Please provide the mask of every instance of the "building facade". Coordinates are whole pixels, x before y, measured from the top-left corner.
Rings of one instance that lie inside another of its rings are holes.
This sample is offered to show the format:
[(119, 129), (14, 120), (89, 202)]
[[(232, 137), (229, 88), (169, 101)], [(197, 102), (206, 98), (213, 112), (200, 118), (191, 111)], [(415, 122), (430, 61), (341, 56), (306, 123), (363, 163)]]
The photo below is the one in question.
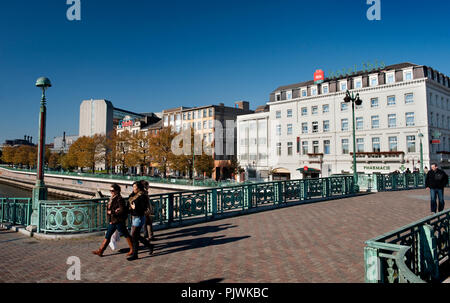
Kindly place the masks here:
[[(303, 168), (311, 168), (314, 173), (324, 177), (336, 174), (352, 173), (352, 153), (353, 149), (352, 124), (352, 104), (343, 101), (347, 90), (359, 95), (363, 102), (355, 110), (356, 145), (357, 169), (359, 173), (387, 173), (395, 171), (414, 170), (420, 167), (420, 141), (422, 141), (424, 166), (430, 167), (431, 162), (436, 162), (446, 170), (450, 169), (448, 162), (448, 153), (450, 149), (450, 82), (448, 77), (429, 67), (408, 63), (402, 63), (381, 68), (376, 70), (355, 72), (350, 76), (328, 79), (318, 84), (311, 81), (280, 87), (271, 93), (269, 103), (268, 133), (269, 137), (268, 165), (266, 169), (270, 171), (273, 178), (296, 179), (311, 177)], [(250, 150), (238, 154), (240, 161), (250, 156)], [(244, 137), (239, 142), (249, 139)], [(421, 140), (419, 134), (423, 135)]]

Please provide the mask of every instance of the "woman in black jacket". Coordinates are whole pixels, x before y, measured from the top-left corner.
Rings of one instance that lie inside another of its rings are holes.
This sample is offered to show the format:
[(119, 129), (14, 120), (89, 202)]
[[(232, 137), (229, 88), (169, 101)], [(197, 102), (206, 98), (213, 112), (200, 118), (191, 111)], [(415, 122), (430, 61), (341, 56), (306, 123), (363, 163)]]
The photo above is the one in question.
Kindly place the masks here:
[(138, 258), (138, 253), (139, 241), (149, 248), (151, 255), (153, 252), (153, 246), (143, 237), (140, 234), (142, 228), (145, 223), (145, 211), (147, 210), (149, 203), (149, 199), (141, 182), (133, 182), (133, 193), (129, 196), (130, 213), (132, 217), (132, 224), (131, 233), (133, 248), (133, 254), (128, 258), (129, 262)]
[(108, 245), (114, 232), (118, 230), (121, 235), (125, 236), (125, 237), (130, 248), (130, 252), (126, 255), (128, 256), (133, 254), (133, 248), (131, 238), (125, 225), (128, 215), (127, 205), (126, 204), (120, 193), (121, 190), (119, 185), (113, 183), (110, 188), (111, 196), (107, 206), (108, 229), (104, 239), (99, 249), (92, 252), (92, 253), (102, 257), (104, 252)]

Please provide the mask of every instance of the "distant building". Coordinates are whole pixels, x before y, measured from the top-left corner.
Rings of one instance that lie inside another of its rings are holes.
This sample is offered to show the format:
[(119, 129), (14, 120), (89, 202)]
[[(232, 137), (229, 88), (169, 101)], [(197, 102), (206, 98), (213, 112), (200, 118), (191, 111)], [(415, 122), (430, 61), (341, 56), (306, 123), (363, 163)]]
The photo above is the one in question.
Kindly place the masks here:
[(54, 147), (52, 148), (52, 152), (60, 152), (67, 153), (70, 147), (78, 138), (79, 137), (75, 135), (67, 136), (66, 137), (66, 133), (64, 131), (63, 136), (55, 137), (54, 138)]
[(140, 114), (117, 108), (115, 108), (111, 102), (106, 100), (85, 100), (80, 104), (79, 136), (92, 136), (96, 134), (107, 134), (113, 130), (119, 123), (122, 120), (127, 116), (133, 119), (139, 119), (144, 118), (145, 114)]
[(0, 145), (0, 149), (5, 146), (16, 146), (25, 145), (30, 146), (34, 146), (36, 145), (32, 143), (32, 137), (30, 136), (24, 135), (24, 139), (20, 139), (6, 140), (5, 141), (3, 145)]

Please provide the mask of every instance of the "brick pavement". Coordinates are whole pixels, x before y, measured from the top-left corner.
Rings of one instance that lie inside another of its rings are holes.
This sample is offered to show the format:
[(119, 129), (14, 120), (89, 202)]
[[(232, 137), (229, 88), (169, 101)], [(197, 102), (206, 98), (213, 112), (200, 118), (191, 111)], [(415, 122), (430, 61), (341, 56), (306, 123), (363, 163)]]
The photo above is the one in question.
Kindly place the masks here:
[[(396, 192), (385, 192), (350, 198), (295, 206), (156, 232), (155, 253), (149, 257), (147, 250), (142, 248), (140, 259), (132, 262), (127, 261), (125, 254), (107, 249), (103, 258), (90, 254), (101, 242), (103, 237), (55, 241), (34, 239), (15, 232), (0, 229), (0, 282), (67, 282), (66, 272), (69, 267), (66, 263), (68, 256), (78, 256), (81, 261), (81, 282), (198, 282), (211, 280), (225, 282), (364, 282), (364, 272), (363, 253), (364, 241), (430, 215), (427, 190), (413, 190)], [(127, 248), (126, 241), (119, 241), (119, 248)]]

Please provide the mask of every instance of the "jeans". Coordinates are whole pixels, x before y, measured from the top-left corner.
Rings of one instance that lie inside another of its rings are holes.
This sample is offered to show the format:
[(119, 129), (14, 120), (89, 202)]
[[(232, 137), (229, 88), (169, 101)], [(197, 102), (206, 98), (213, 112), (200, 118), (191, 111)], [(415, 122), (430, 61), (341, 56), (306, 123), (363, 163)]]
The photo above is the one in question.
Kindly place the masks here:
[(430, 188), (431, 202), (431, 212), (437, 213), (436, 212), (437, 205), (436, 202), (436, 197), (437, 195), (439, 199), (439, 203), (438, 212), (440, 212), (445, 209), (444, 208), (445, 204), (444, 199), (444, 189), (436, 189)]
[(104, 238), (110, 240), (115, 231), (118, 230), (121, 236), (128, 237), (129, 237), (129, 235), (128, 231), (123, 222), (119, 222), (121, 223), (111, 224), (109, 224), (108, 227), (107, 232)]
[(139, 230), (141, 229), (145, 222), (145, 218), (143, 215), (142, 217), (138, 216), (132, 216), (132, 226), (135, 227), (139, 228)]

